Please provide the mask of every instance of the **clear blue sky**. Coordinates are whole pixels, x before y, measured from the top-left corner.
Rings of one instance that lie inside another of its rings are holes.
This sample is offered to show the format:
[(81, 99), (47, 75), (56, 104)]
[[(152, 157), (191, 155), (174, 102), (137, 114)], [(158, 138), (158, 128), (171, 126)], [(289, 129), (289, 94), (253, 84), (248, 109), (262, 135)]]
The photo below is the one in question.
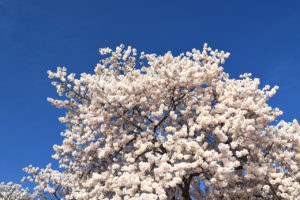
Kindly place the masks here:
[(225, 70), (234, 78), (245, 72), (252, 72), (253, 76), (261, 79), (261, 84), (280, 85), (279, 93), (269, 102), (284, 111), (283, 119), (289, 121), (295, 118), (300, 119), (300, 78), (300, 1), (259, 0), (246, 1), (242, 0), (230, 1), (148, 0), (150, 1), (136, 0), (117, 1), (113, 0), (90, 0), (86, 1), (70, 0), (0, 0), (0, 135), (0, 182), (10, 180), (18, 182), (24, 174), (22, 168), (30, 164), (43, 167), (50, 162), (57, 163), (51, 157), (53, 144), (61, 144), (62, 139), (59, 134), (65, 127), (56, 120), (65, 112), (54, 107), (46, 101), (46, 97), (56, 97), (56, 90), (51, 85), (46, 73), (48, 69), (54, 70), (58, 66), (66, 66), (71, 73), (92, 72), (100, 57), (98, 48), (107, 46), (114, 47), (122, 43), (133, 46), (141, 51), (162, 54), (169, 50), (176, 54), (195, 48), (201, 49), (205, 41), (214, 48), (231, 52), (231, 56), (224, 66)]

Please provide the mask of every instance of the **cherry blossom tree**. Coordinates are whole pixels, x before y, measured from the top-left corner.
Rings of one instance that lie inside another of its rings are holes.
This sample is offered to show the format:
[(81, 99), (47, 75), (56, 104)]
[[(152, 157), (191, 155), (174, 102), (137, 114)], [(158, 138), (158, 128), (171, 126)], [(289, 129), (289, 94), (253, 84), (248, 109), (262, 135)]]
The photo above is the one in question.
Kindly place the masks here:
[(57, 89), (60, 99), (47, 98), (54, 105), (67, 111), (58, 121), (66, 124), (66, 130), (60, 134), (65, 138), (61, 145), (54, 145), (55, 153), (52, 158), (59, 160), (60, 170), (51, 169), (50, 163), (44, 170), (31, 166), (24, 169), (28, 174), (22, 181), (35, 183), (32, 193), (28, 188), (22, 189), (22, 185), (11, 183), (0, 183), (0, 199), (57, 199), (80, 200), (127, 200), (131, 199), (140, 200), (245, 199), (300, 199), (300, 127), (296, 119), (292, 122), (276, 121), (276, 117), (283, 113), (277, 108), (273, 108), (267, 104), (267, 100), (275, 94), (278, 88), (267, 85), (259, 89), (260, 80), (248, 74), (241, 75), (239, 79), (231, 79), (221, 66), (229, 55), (223, 51), (213, 50), (205, 44), (202, 51), (194, 49), (190, 52), (183, 53), (176, 57), (169, 52), (162, 56), (142, 52), (138, 57), (136, 49), (120, 45), (114, 51), (109, 48), (99, 49), (104, 57), (95, 68), (95, 74), (83, 74), (77, 79), (74, 74), (67, 74), (66, 68), (57, 68), (57, 72), (48, 72), (53, 84)]

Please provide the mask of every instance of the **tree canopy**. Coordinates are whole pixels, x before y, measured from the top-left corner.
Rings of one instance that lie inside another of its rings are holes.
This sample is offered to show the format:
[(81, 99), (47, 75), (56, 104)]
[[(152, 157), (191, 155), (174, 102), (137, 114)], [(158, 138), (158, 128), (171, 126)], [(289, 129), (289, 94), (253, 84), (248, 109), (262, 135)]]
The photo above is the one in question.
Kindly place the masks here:
[(67, 111), (58, 121), (66, 124), (66, 130), (60, 134), (64, 137), (62, 145), (54, 145), (55, 154), (52, 156), (59, 161), (60, 170), (53, 170), (50, 164), (44, 168), (30, 166), (23, 169), (30, 175), (23, 177), (23, 182), (29, 181), (35, 184), (33, 191), (11, 182), (0, 184), (0, 199), (29, 199), (110, 200), (150, 200), (233, 199), (297, 199), (300, 195), (300, 127), (297, 121), (289, 122), (275, 120), (283, 113), (277, 108), (273, 108), (267, 104), (267, 100), (275, 94), (278, 88), (267, 85), (259, 89), (260, 80), (248, 73), (241, 75), (239, 80), (231, 78), (223, 70), (222, 65), (230, 54), (223, 51), (213, 50), (205, 44), (202, 51), (194, 49), (190, 52), (182, 53), (178, 56), (174, 56), (169, 52), (162, 56), (141, 52), (139, 57), (135, 48), (120, 45), (114, 50), (109, 48), (99, 49), (104, 58), (96, 65), (94, 74), (82, 73), (78, 79), (73, 73), (68, 74), (65, 67), (58, 67), (56, 72), (47, 72), (59, 95), (59, 99), (47, 98), (52, 104)]

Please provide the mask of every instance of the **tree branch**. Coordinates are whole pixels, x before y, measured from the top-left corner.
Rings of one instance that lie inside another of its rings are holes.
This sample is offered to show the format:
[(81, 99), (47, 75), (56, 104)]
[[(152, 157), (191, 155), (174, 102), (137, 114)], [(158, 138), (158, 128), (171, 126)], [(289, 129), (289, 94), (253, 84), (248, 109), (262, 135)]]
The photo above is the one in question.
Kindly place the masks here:
[(184, 186), (184, 188), (181, 184), (180, 187), (182, 190), (182, 195), (184, 199), (185, 200), (192, 200), (189, 193), (190, 191), (189, 192), (190, 188), (190, 184), (193, 177), (198, 176), (201, 174), (199, 173), (193, 173), (187, 178), (183, 177)]

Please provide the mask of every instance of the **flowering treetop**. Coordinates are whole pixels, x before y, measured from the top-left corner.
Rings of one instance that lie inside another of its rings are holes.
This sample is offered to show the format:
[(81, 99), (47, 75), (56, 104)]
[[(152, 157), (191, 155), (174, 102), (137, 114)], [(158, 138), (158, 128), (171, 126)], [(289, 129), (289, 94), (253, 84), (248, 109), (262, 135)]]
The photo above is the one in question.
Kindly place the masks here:
[[(66, 125), (67, 129), (61, 134), (64, 138), (62, 145), (54, 145), (55, 154), (52, 156), (59, 161), (61, 171), (53, 170), (49, 164), (44, 170), (30, 166), (24, 169), (30, 176), (24, 177), (22, 181), (29, 181), (37, 184), (32, 193), (25, 189), (21, 189), (21, 185), (10, 183), (0, 185), (0, 198), (9, 199), (74, 199), (79, 200), (94, 199), (135, 200), (198, 199), (296, 199), (300, 194), (300, 127), (296, 119), (291, 123), (281, 121), (276, 125), (270, 125), (282, 112), (269, 106), (266, 101), (276, 93), (277, 87), (272, 88), (268, 85), (259, 90), (260, 79), (252, 79), (250, 74), (241, 75), (239, 80), (231, 79), (221, 66), (229, 54), (222, 51), (213, 50), (205, 44), (202, 51), (194, 49), (190, 52), (183, 53), (176, 57), (169, 52), (162, 56), (142, 53), (138, 58), (136, 49), (120, 45), (114, 51), (108, 48), (100, 49), (100, 53), (106, 57), (95, 67), (95, 74), (82, 73), (78, 80), (73, 73), (67, 75), (66, 68), (58, 68), (56, 72), (47, 72), (62, 99), (47, 98), (55, 107), (67, 109), (66, 115), (58, 119)], [(206, 184), (200, 188), (201, 182)]]

